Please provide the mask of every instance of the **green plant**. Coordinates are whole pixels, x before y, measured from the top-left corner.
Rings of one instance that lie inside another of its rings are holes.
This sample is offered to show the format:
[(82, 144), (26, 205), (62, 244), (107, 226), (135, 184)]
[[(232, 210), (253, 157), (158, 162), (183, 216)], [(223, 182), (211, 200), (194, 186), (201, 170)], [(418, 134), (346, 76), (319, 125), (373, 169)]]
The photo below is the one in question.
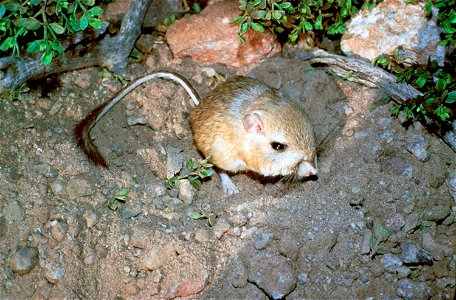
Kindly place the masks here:
[(26, 84), (22, 84), (19, 88), (10, 92), (6, 95), (6, 98), (11, 101), (22, 101), (23, 99), (23, 94), (26, 94), (30, 90), (28, 86)]
[(213, 226), (217, 223), (216, 222), (217, 215), (214, 213), (213, 212), (202, 209), (201, 209), (199, 213), (191, 213), (189, 217), (191, 218), (189, 219), (196, 220), (207, 219), (208, 223), (208, 225), (212, 227)]
[(375, 223), (374, 222), (373, 229), (373, 230), (369, 245), (370, 245), (370, 256), (371, 258), (375, 256), (377, 254), (385, 254), (388, 250), (387, 248), (381, 245), (380, 244), (387, 241), (390, 236), (392, 233), (391, 229), (383, 228), (381, 224)]
[(127, 198), (128, 190), (125, 188), (121, 188), (119, 192), (110, 199), (107, 204), (110, 209), (115, 211), (116, 210), (118, 209), (119, 201), (125, 203)]
[(420, 230), (425, 230), (426, 228), (431, 226), (430, 223), (425, 221), (424, 216), (425, 218), (425, 214), (424, 212), (420, 214), (418, 220), (417, 225)]
[(243, 12), (242, 16), (234, 19), (233, 22), (239, 24), (239, 29), (240, 33), (238, 37), (242, 41), (246, 40), (243, 35), (248, 29), (263, 32), (266, 28), (275, 33), (287, 35), (287, 39), (294, 43), (296, 42), (300, 35), (305, 35), (308, 43), (313, 45), (315, 41), (315, 33), (325, 34), (339, 36), (345, 32), (344, 23), (361, 8), (372, 8), (375, 4), (374, 2), (359, 0), (331, 0), (327, 1), (319, 0), (304, 0), (298, 1), (276, 0), (239, 0), (239, 8)]
[[(456, 74), (451, 63), (447, 63), (443, 66), (439, 66), (436, 61), (429, 61), (426, 66), (415, 65), (407, 65), (404, 60), (399, 54), (400, 49), (395, 49), (393, 56), (382, 55), (374, 60), (372, 64), (380, 66), (396, 75), (398, 83), (407, 83), (413, 86), (423, 93), (423, 95), (402, 102), (398, 102), (393, 106), (391, 111), (393, 115), (398, 116), (401, 111), (405, 120), (418, 120), (427, 125), (436, 125), (440, 127), (444, 127), (451, 123), (455, 116), (456, 88)], [(454, 52), (449, 58), (450, 62), (455, 56)]]
[(198, 161), (192, 158), (187, 158), (185, 165), (181, 170), (179, 174), (165, 181), (166, 188), (175, 188), (179, 187), (180, 180), (184, 179), (188, 179), (192, 185), (197, 189), (199, 189), (202, 183), (201, 180), (208, 177), (212, 176), (213, 172), (210, 168), (214, 166), (208, 162), (209, 158), (203, 159), (205, 160)]
[(103, 13), (103, 9), (96, 5), (96, 0), (47, 0), (43, 1), (37, 0), (4, 0), (0, 2), (0, 37), (2, 41), (0, 45), (0, 49), (6, 55), (15, 55), (20, 56), (23, 52), (34, 53), (41, 53), (41, 62), (46, 65), (50, 63), (54, 57), (63, 55), (62, 37), (66, 35), (70, 35), (75, 32), (85, 30), (90, 27), (98, 29), (101, 28), (102, 22), (98, 17)]

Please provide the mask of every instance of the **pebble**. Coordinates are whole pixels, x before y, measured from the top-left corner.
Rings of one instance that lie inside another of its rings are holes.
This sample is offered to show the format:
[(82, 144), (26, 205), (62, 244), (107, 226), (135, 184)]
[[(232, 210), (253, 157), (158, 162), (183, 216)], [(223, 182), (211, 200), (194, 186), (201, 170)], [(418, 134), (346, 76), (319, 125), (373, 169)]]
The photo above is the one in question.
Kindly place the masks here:
[(152, 244), (151, 236), (152, 237), (153, 237), (153, 233), (152, 231), (142, 227), (134, 227), (132, 230), (131, 237), (129, 241), (129, 242), (133, 247), (141, 249), (146, 249), (148, 245)]
[(46, 266), (45, 269), (45, 278), (51, 283), (55, 284), (59, 282), (60, 280), (64, 278), (65, 274), (65, 270), (63, 267), (59, 266)]
[(250, 253), (247, 253), (245, 260), (248, 266), (249, 273), (248, 277), (248, 281), (254, 283), (268, 295), (271, 299), (281, 299), (287, 296), (291, 292), (293, 291), (296, 285), (296, 279), (291, 262), (283, 257), (272, 254), (265, 251)]
[(123, 148), (121, 144), (115, 144), (113, 148), (112, 147), (112, 152), (118, 157), (122, 156), (124, 152)]
[(194, 187), (193, 187), (188, 179), (181, 179), (180, 182), (178, 190), (178, 198), (182, 200), (185, 204), (189, 205), (192, 204), (194, 196), (196, 191)]
[(131, 219), (136, 217), (140, 214), (142, 213), (142, 209), (140, 205), (136, 204), (134, 204), (126, 203), (125, 205), (120, 208), (119, 212), (122, 218), (123, 217), (125, 219)]
[(167, 144), (165, 148), (167, 160), (166, 162), (167, 166), (167, 178), (171, 178), (181, 170), (184, 164), (185, 159), (183, 153), (183, 149), (174, 146), (170, 144)]
[(216, 224), (212, 227), (214, 234), (217, 239), (221, 239), (222, 237), (230, 228), (231, 227), (228, 221), (224, 218), (219, 218), (221, 219), (218, 219)]
[(400, 214), (398, 213), (396, 213), (392, 215), (388, 217), (388, 218), (385, 222), (386, 227), (394, 231), (394, 232), (398, 232), (400, 229), (404, 227), (405, 223), (404, 217)]
[(393, 254), (388, 253), (384, 255), (383, 256), (380, 261), (386, 271), (390, 273), (396, 273), (399, 267), (403, 264), (400, 258), (397, 256)]
[(302, 273), (298, 275), (298, 282), (299, 284), (303, 284), (307, 283), (308, 279), (308, 275), (306, 273)]
[(416, 213), (412, 213), (405, 218), (405, 223), (403, 228), (403, 232), (408, 233), (412, 232), (418, 225), (419, 220), (420, 218), (419, 214), (415, 212)]
[(429, 251), (434, 259), (438, 261), (442, 260), (445, 257), (443, 248), (435, 242), (430, 232), (426, 232), (424, 233), (423, 234), (423, 240), (422, 238), (423, 247)]
[(401, 176), (405, 176), (407, 178), (412, 178), (412, 174), (413, 170), (412, 166), (405, 160), (402, 158), (397, 156), (393, 156), (382, 162), (382, 170), (391, 175)]
[(207, 229), (199, 229), (195, 234), (195, 239), (197, 242), (204, 243), (208, 242), (210, 239), (211, 234), (210, 233)]
[(391, 118), (379, 118), (377, 122), (378, 125), (383, 129), (385, 129), (391, 126), (392, 122)]
[(369, 275), (365, 274), (362, 274), (359, 279), (361, 279), (359, 280), (363, 283), (368, 283), (370, 279), (369, 280)]
[(127, 119), (127, 123), (129, 126), (140, 125), (147, 125), (148, 123), (147, 119), (143, 116), (136, 117), (132, 116), (129, 116)]
[(427, 299), (432, 296), (432, 292), (430, 287), (424, 282), (415, 282), (409, 279), (406, 278), (404, 279), (399, 280), (397, 290), (397, 295), (406, 299)]
[(51, 235), (56, 241), (61, 242), (65, 239), (66, 234), (68, 230), (68, 225), (65, 223), (61, 222), (57, 222), (57, 224), (53, 225), (51, 228)]
[(231, 283), (234, 287), (238, 288), (242, 288), (246, 286), (247, 284), (248, 276), (248, 272), (246, 268), (246, 267), (242, 261), (237, 261), (231, 273)]
[(360, 254), (369, 254), (370, 252), (370, 241), (372, 237), (372, 233), (371, 230), (367, 229), (365, 229), (360, 251)]
[(284, 233), (281, 238), (278, 246), (278, 250), (280, 254), (288, 258), (293, 260), (297, 259), (298, 256), (300, 252), (301, 248), (300, 244), (297, 238), (287, 233)]
[(361, 139), (365, 138), (369, 136), (369, 132), (364, 130), (362, 131), (358, 131), (354, 133), (354, 138), (359, 139)]
[(142, 269), (148, 270), (152, 271), (159, 268), (169, 260), (175, 253), (174, 247), (172, 243), (169, 243), (163, 246), (155, 246), (150, 250), (144, 253), (144, 256), (142, 260), (142, 266), (141, 264)]
[(269, 244), (272, 239), (273, 235), (272, 233), (266, 232), (259, 232), (254, 235), (254, 245), (255, 249), (260, 250), (265, 249)]
[(391, 143), (393, 141), (394, 133), (390, 130), (385, 130), (379, 134), (379, 138), (387, 143)]
[[(151, 198), (155, 198), (163, 196), (167, 193), (167, 190), (162, 181), (158, 180), (155, 180), (145, 184), (144, 189), (147, 195), (151, 197)], [(173, 197), (177, 197), (177, 193), (176, 191), (176, 195), (172, 196)]]
[(99, 218), (97, 214), (93, 211), (87, 211), (83, 213), (83, 218), (85, 219), (87, 227), (90, 228), (91, 228), (97, 224), (99, 220)]
[(425, 161), (429, 159), (429, 155), (427, 151), (428, 147), (429, 147), (429, 143), (426, 137), (422, 135), (412, 135), (412, 140), (408, 143), (407, 143), (405, 147), (407, 151), (411, 152), (417, 159), (424, 162)]
[(456, 201), (456, 171), (452, 170), (454, 171), (449, 172), (445, 180), (445, 182), (449, 189), (449, 191), (454, 201)]
[(37, 248), (33, 247), (29, 247), (25, 246), (25, 247), (20, 246), (16, 250), (9, 258), (9, 265), (12, 270), (17, 274), (24, 275), (30, 273), (34, 267), (38, 264), (39, 258), (39, 253)]
[(445, 219), (451, 212), (451, 207), (449, 206), (437, 205), (439, 206), (433, 206), (429, 207), (429, 210), (424, 211), (424, 220), (429, 221), (439, 221)]

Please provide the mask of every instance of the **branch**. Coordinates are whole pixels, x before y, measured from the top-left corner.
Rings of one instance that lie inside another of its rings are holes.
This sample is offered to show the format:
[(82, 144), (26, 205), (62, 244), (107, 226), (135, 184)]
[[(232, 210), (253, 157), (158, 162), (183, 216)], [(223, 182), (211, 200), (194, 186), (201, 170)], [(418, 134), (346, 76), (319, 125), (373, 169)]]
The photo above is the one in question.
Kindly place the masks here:
[[(22, 84), (31, 79), (35, 79), (72, 70), (84, 68), (92, 66), (103, 66), (115, 72), (124, 72), (127, 70), (128, 58), (141, 31), (141, 25), (151, 0), (132, 0), (130, 4), (119, 32), (114, 38), (106, 34), (107, 23), (101, 31), (94, 31), (90, 37), (84, 36), (82, 38), (80, 33), (75, 34), (72, 38), (73, 44), (65, 42), (66, 49), (63, 57), (54, 58), (49, 65), (45, 65), (40, 62), (39, 58), (35, 59), (24, 57), (8, 57), (0, 58), (0, 94), (16, 89)], [(73, 56), (69, 53), (72, 48), (77, 49), (77, 52), (83, 54)], [(79, 50), (84, 47), (84, 52)], [(103, 37), (100, 41), (99, 37)]]
[(353, 77), (354, 81), (369, 87), (382, 89), (396, 99), (406, 100), (407, 99), (415, 98), (423, 94), (408, 84), (402, 83), (397, 83), (397, 78), (393, 75), (381, 69), (361, 60), (349, 57), (331, 54), (323, 50), (317, 50), (310, 53), (300, 52), (295, 57), (302, 60), (308, 60), (313, 64), (322, 64), (327, 65), (330, 70), (337, 76), (345, 79)]

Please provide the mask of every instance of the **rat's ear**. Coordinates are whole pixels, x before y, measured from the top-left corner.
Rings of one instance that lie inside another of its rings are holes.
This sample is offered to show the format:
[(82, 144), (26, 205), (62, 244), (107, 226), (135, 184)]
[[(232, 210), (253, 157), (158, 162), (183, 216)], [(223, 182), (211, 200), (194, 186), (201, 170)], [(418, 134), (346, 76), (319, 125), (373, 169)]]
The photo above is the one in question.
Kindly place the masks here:
[(264, 128), (262, 120), (260, 114), (256, 112), (252, 112), (244, 116), (243, 121), (243, 125), (245, 130), (249, 133), (265, 134), (264, 133)]

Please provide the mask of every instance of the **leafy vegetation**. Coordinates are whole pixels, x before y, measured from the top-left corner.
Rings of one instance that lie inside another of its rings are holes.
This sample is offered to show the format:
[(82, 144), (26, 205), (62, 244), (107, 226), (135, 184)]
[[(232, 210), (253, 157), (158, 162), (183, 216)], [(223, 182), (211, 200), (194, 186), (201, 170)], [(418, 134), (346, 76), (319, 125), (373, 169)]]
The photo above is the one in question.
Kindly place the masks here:
[(387, 248), (381, 245), (381, 243), (386, 242), (391, 235), (392, 233), (393, 232), (389, 229), (385, 228), (381, 225), (377, 223), (374, 223), (372, 232), (372, 236), (370, 240), (370, 256), (371, 258), (377, 254), (383, 254), (387, 253)]
[(437, 61), (429, 61), (426, 66), (414, 65), (407, 65), (399, 53), (399, 49), (395, 49), (393, 56), (381, 55), (372, 63), (380, 66), (396, 75), (399, 83), (408, 83), (423, 93), (423, 96), (419, 96), (413, 99), (409, 99), (403, 102), (396, 103), (392, 109), (393, 115), (398, 116), (402, 111), (403, 117), (407, 120), (418, 120), (429, 126), (436, 125), (440, 127), (444, 127), (450, 124), (454, 120), (456, 105), (456, 75), (454, 67), (451, 63), (447, 63), (443, 66), (438, 66)]
[(215, 213), (202, 209), (201, 209), (199, 213), (191, 213), (189, 217), (193, 220), (198, 220), (207, 219), (208, 223), (209, 226), (211, 227), (215, 225), (217, 216)]
[(83, 31), (91, 27), (96, 29), (101, 28), (102, 22), (98, 17), (102, 15), (103, 9), (95, 3), (100, 3), (103, 1), (89, 0), (48, 0), (44, 1), (36, 0), (5, 0), (0, 2), (0, 38), (2, 42), (0, 45), (0, 51), (6, 56), (14, 55), (19, 56), (26, 52), (30, 54), (39, 53), (41, 62), (46, 65), (50, 63), (54, 57), (62, 56), (63, 52), (63, 47), (62, 43), (63, 37), (70, 35), (78, 31)]
[(244, 13), (240, 16), (232, 21), (240, 25), (240, 33), (239, 37), (241, 41), (245, 41), (243, 34), (249, 29), (261, 32), (264, 32), (265, 28), (279, 35), (285, 35), (290, 42), (295, 43), (302, 34), (305, 38), (310, 45), (315, 45), (317, 35), (330, 35), (335, 37), (339, 37), (345, 32), (344, 23), (361, 8), (367, 8), (371, 9), (375, 4), (374, 2), (359, 0), (328, 0), (330, 1), (316, 0), (310, 1), (304, 0), (298, 1), (276, 0), (239, 0), (239, 8)]
[(117, 210), (119, 206), (119, 202), (121, 202), (125, 203), (127, 198), (128, 190), (125, 188), (121, 188), (119, 192), (109, 200), (107, 204), (110, 209), (115, 211), (116, 210)]
[(201, 180), (208, 177), (212, 176), (213, 172), (210, 168), (214, 166), (208, 162), (209, 157), (203, 160), (199, 161), (192, 158), (187, 158), (185, 165), (179, 173), (179, 174), (167, 180), (166, 180), (165, 184), (167, 188), (175, 188), (179, 187), (180, 180), (184, 179), (188, 179), (194, 188), (199, 189), (202, 184)]

